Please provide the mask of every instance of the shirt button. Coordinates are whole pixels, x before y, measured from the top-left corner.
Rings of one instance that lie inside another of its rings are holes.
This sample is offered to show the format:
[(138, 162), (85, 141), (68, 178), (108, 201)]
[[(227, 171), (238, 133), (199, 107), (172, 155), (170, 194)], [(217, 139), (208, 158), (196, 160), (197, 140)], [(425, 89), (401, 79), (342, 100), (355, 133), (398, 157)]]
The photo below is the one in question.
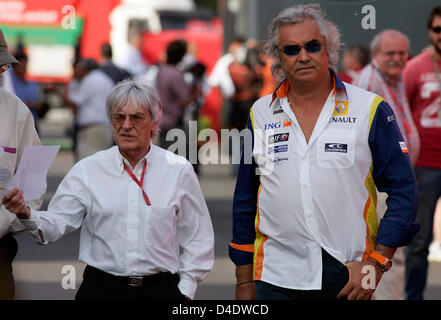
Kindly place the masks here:
[(308, 187), (307, 183), (306, 185), (305, 183), (303, 186), (303, 189), (307, 189)]
[(308, 218), (312, 218), (312, 214), (310, 213), (308, 213), (307, 216)]

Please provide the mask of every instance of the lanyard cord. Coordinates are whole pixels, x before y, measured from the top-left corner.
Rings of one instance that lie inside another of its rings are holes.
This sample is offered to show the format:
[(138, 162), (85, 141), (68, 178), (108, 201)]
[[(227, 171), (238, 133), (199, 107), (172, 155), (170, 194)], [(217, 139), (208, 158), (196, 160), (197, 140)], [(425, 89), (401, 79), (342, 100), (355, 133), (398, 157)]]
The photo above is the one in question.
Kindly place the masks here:
[[(432, 51), (431, 53), (432, 59), (434, 66), (435, 70), (435, 74), (437, 79), (440, 91), (440, 96), (441, 94), (441, 77), (437, 62), (435, 56), (435, 55)], [(438, 112), (439, 119), (441, 119), (441, 108)]]
[(151, 204), (149, 199), (143, 187), (144, 178), (146, 170), (147, 161), (145, 161), (142, 173), (141, 181), (140, 182), (137, 178), (125, 163), (124, 164), (124, 168), (135, 182), (137, 183), (140, 188), (141, 188), (144, 199), (147, 205), (148, 206), (152, 205)]

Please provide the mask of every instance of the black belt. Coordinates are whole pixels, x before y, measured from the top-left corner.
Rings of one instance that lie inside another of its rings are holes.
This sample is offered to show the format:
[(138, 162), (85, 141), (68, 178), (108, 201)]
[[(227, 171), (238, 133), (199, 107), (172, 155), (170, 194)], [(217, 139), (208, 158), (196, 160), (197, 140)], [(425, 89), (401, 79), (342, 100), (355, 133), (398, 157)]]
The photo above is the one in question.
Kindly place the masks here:
[(147, 286), (154, 283), (172, 279), (174, 278), (179, 282), (179, 277), (177, 273), (173, 274), (169, 272), (161, 272), (156, 274), (144, 276), (116, 276), (100, 270), (88, 265), (85, 269), (84, 276), (88, 276), (101, 278), (107, 280), (138, 287), (143, 286)]

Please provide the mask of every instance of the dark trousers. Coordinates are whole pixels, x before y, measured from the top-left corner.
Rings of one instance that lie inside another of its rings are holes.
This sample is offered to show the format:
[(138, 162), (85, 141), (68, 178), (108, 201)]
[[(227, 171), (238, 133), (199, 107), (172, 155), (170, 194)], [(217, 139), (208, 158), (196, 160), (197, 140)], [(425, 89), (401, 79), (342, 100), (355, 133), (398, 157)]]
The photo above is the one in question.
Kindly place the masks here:
[(13, 236), (9, 234), (0, 239), (0, 300), (10, 300), (14, 299), (15, 291), (14, 279), (12, 271), (12, 262), (16, 255), (18, 250), (17, 242)]
[(75, 297), (76, 300), (166, 300), (186, 300), (178, 288), (179, 278), (178, 274), (173, 274), (166, 272), (161, 273), (150, 276), (144, 276), (142, 282), (142, 286), (133, 286), (129, 285), (128, 277), (118, 277), (89, 266), (84, 270), (83, 281)]
[(436, 203), (441, 194), (441, 169), (423, 168), (417, 167), (415, 172), (418, 183), (419, 199), (418, 210), (416, 218), (416, 222), (420, 222), (420, 228), (407, 247), (406, 260), (405, 283), (405, 298), (408, 300), (422, 300), (427, 278), (429, 246), (433, 237), (433, 220)]
[(336, 300), (338, 294), (343, 288), (349, 280), (349, 272), (346, 266), (331, 256), (324, 250), (322, 250), (322, 261), (323, 265), (322, 282), (322, 290), (300, 290), (288, 289), (276, 286), (263, 281), (256, 281), (256, 300)]

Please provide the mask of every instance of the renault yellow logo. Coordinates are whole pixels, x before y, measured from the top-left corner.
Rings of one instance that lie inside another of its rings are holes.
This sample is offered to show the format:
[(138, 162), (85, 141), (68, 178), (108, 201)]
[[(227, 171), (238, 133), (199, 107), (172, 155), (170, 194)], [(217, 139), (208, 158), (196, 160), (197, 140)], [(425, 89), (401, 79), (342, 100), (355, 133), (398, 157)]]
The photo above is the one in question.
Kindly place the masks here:
[(333, 113), (333, 116), (346, 115), (347, 115), (348, 111), (348, 101), (335, 101), (335, 109)]

